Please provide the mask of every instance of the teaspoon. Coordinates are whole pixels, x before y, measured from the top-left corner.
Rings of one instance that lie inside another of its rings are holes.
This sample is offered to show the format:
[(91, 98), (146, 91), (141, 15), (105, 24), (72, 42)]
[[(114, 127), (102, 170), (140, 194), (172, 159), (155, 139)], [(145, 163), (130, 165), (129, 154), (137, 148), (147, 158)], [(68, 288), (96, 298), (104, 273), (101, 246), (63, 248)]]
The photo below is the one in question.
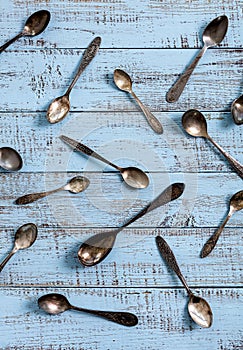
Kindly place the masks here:
[(95, 37), (84, 52), (81, 61), (80, 65), (75, 76), (67, 90), (63, 96), (58, 97), (52, 101), (48, 108), (46, 116), (47, 119), (51, 124), (59, 122), (65, 118), (68, 113), (70, 109), (70, 105), (69, 96), (71, 91), (82, 73), (89, 64), (93, 59), (97, 53), (99, 49), (101, 42), (101, 37)]
[(224, 228), (228, 221), (235, 212), (243, 209), (243, 191), (239, 191), (232, 196), (230, 200), (230, 206), (228, 214), (221, 226), (218, 229), (208, 240), (203, 247), (202, 251), (201, 252), (201, 258), (203, 258), (207, 256), (211, 253), (215, 246)]
[(29, 194), (19, 197), (15, 202), (15, 204), (20, 205), (28, 204), (54, 193), (64, 190), (76, 194), (86, 190), (90, 183), (90, 181), (86, 178), (81, 176), (77, 176), (69, 180), (69, 182), (65, 185), (59, 188), (49, 191), (38, 193)]
[(207, 130), (207, 123), (205, 118), (202, 113), (197, 110), (193, 109), (191, 109), (184, 113), (182, 117), (182, 125), (186, 132), (192, 136), (199, 137), (203, 137), (209, 140), (227, 159), (238, 174), (242, 179), (243, 177), (243, 166), (231, 156), (208, 135)]
[(8, 147), (1, 147), (0, 150), (0, 167), (1, 167), (6, 170), (11, 171), (17, 171), (21, 169), (23, 165), (23, 163), (22, 159), (20, 155), (17, 151), (12, 148)]
[(118, 69), (117, 68), (114, 72), (114, 81), (117, 87), (121, 90), (130, 93), (134, 98), (143, 112), (148, 122), (151, 127), (156, 133), (161, 134), (163, 133), (163, 128), (161, 124), (158, 120), (151, 112), (140, 100), (133, 91), (132, 88), (132, 82), (130, 77), (125, 71)]
[(136, 315), (126, 312), (118, 312), (108, 311), (92, 310), (84, 308), (77, 307), (70, 304), (66, 297), (60, 294), (55, 293), (51, 293), (42, 296), (38, 299), (38, 303), (39, 307), (43, 309), (47, 313), (55, 315), (59, 314), (68, 310), (75, 310), (102, 317), (106, 319), (122, 325), (131, 327), (137, 325), (138, 321)]
[(15, 235), (15, 241), (14, 246), (12, 250), (2, 262), (0, 265), (0, 273), (6, 264), (15, 253), (19, 250), (29, 248), (35, 241), (37, 237), (37, 229), (36, 225), (32, 223), (28, 223), (18, 228)]
[(170, 103), (172, 102), (176, 102), (179, 98), (185, 87), (185, 86), (189, 79), (194, 69), (198, 63), (201, 58), (209, 47), (215, 46), (221, 43), (225, 36), (228, 28), (228, 20), (227, 16), (223, 15), (216, 18), (208, 24), (203, 33), (203, 39), (204, 45), (196, 57), (183, 74), (179, 78), (176, 82), (168, 92), (166, 96), (166, 100)]
[(149, 180), (146, 174), (141, 170), (135, 167), (129, 167), (123, 168), (116, 165), (107, 160), (103, 157), (101, 156), (85, 145), (74, 140), (66, 136), (62, 135), (59, 138), (69, 145), (74, 148), (75, 151), (79, 151), (87, 155), (97, 159), (105, 163), (118, 170), (121, 174), (125, 182), (130, 186), (134, 188), (145, 188), (149, 185)]
[(27, 20), (23, 29), (21, 33), (20, 33), (0, 47), (0, 53), (7, 48), (7, 47), (18, 39), (24, 36), (35, 36), (43, 32), (48, 25), (50, 20), (50, 12), (46, 10), (41, 10), (32, 14)]
[(189, 296), (188, 309), (189, 314), (195, 323), (196, 323), (200, 326), (205, 328), (209, 328), (212, 324), (213, 319), (213, 315), (210, 306), (206, 300), (193, 294), (188, 285), (183, 275), (182, 274), (174, 254), (169, 246), (165, 240), (161, 237), (157, 235), (156, 241), (158, 248), (162, 256), (165, 260), (171, 269), (176, 273), (186, 290)]
[(113, 231), (109, 232), (105, 232), (97, 234), (91, 237), (82, 244), (78, 252), (78, 257), (80, 262), (85, 266), (93, 266), (99, 263), (108, 256), (111, 251), (113, 247), (118, 233), (126, 227), (140, 218), (146, 214), (159, 207), (163, 205), (180, 197), (184, 191), (185, 185), (182, 183), (174, 183), (166, 188), (162, 193), (143, 209), (136, 215), (124, 224), (119, 228)]
[(241, 96), (234, 100), (231, 107), (231, 111), (233, 118), (234, 122), (238, 125), (239, 125), (243, 124), (243, 95), (241, 95)]

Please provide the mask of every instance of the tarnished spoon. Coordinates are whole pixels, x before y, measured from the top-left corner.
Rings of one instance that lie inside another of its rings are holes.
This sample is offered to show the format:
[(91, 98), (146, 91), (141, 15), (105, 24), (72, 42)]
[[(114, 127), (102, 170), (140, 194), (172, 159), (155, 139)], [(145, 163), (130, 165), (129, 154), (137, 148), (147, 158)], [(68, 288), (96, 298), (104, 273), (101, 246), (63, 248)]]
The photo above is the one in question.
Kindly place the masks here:
[(148, 122), (151, 127), (156, 133), (161, 134), (163, 133), (163, 128), (160, 122), (159, 121), (151, 112), (140, 100), (133, 91), (132, 88), (132, 82), (130, 76), (124, 71), (120, 69), (116, 69), (114, 72), (114, 81), (117, 87), (121, 90), (130, 93), (134, 98), (143, 112)]
[(68, 113), (70, 109), (70, 105), (69, 96), (71, 91), (79, 78), (81, 74), (93, 59), (97, 53), (99, 49), (101, 42), (101, 37), (96, 37), (89, 45), (85, 51), (82, 57), (80, 65), (75, 76), (67, 90), (63, 96), (58, 97), (52, 101), (48, 108), (46, 116), (47, 119), (51, 124), (59, 122), (65, 118)]
[(238, 125), (239, 125), (243, 124), (243, 95), (241, 95), (241, 96), (234, 100), (231, 107), (231, 111), (233, 118), (234, 122)]
[(8, 147), (1, 147), (0, 150), (0, 167), (1, 167), (6, 170), (11, 171), (17, 171), (21, 169), (23, 165), (23, 163), (22, 159), (20, 155), (17, 151), (12, 148)]
[(194, 69), (198, 63), (201, 58), (209, 47), (212, 47), (221, 43), (225, 36), (228, 28), (228, 20), (227, 16), (223, 15), (216, 18), (208, 24), (204, 31), (203, 35), (203, 39), (204, 45), (203, 47), (196, 57), (186, 70), (179, 78), (176, 82), (168, 92), (166, 96), (167, 102), (176, 102), (179, 98)]
[(27, 223), (19, 228), (16, 232), (15, 237), (15, 241), (14, 246), (12, 250), (8, 255), (2, 262), (0, 265), (0, 273), (6, 264), (15, 253), (19, 250), (29, 248), (35, 241), (37, 237), (37, 228), (35, 224), (31, 223)]
[(0, 47), (0, 53), (7, 48), (7, 47), (18, 39), (24, 36), (35, 36), (43, 32), (48, 25), (50, 20), (50, 12), (46, 10), (41, 10), (32, 14), (27, 20), (25, 24), (24, 28), (21, 33), (20, 33), (6, 43)]
[(68, 310), (75, 310), (102, 317), (106, 319), (122, 325), (130, 327), (137, 325), (138, 321), (137, 316), (131, 313), (125, 312), (104, 311), (88, 309), (74, 306), (70, 304), (66, 297), (60, 294), (54, 293), (44, 295), (38, 299), (38, 303), (39, 307), (49, 314), (56, 315)]
[(207, 123), (205, 118), (202, 113), (197, 110), (193, 109), (191, 109), (184, 113), (182, 117), (182, 125), (186, 132), (192, 136), (197, 137), (203, 137), (209, 140), (227, 159), (231, 165), (235, 170), (242, 179), (243, 177), (243, 166), (236, 160), (231, 156), (208, 135), (207, 130)]
[(162, 256), (165, 260), (171, 269), (176, 273), (186, 290), (189, 296), (188, 309), (189, 314), (195, 323), (196, 323), (200, 326), (205, 328), (209, 328), (212, 324), (213, 319), (213, 315), (210, 306), (206, 300), (193, 294), (188, 285), (183, 275), (182, 274), (174, 254), (169, 246), (165, 240), (161, 237), (157, 235), (156, 240), (158, 248)]
[(163, 205), (180, 197), (184, 191), (185, 185), (182, 183), (174, 183), (166, 188), (162, 193), (143, 209), (136, 215), (124, 224), (119, 228), (113, 231), (100, 233), (93, 236), (84, 242), (81, 246), (78, 252), (78, 257), (80, 262), (85, 266), (93, 266), (99, 263), (106, 258), (111, 251), (113, 247), (118, 233), (126, 227), (140, 218), (146, 214), (159, 207)]
[(74, 140), (66, 136), (62, 135), (60, 137), (61, 141), (62, 140), (73, 148), (74, 148), (75, 151), (79, 151), (87, 155), (97, 159), (114, 168), (120, 172), (125, 182), (130, 186), (134, 188), (146, 188), (149, 184), (149, 179), (147, 175), (140, 169), (135, 167), (129, 167), (123, 168), (116, 165), (107, 160), (103, 157), (101, 156), (85, 145)]
[(28, 194), (20, 197), (14, 202), (18, 205), (22, 205), (30, 203), (54, 193), (65, 190), (75, 194), (79, 193), (85, 190), (89, 186), (90, 182), (86, 177), (78, 176), (69, 180), (69, 182), (65, 185), (59, 188), (52, 190), (44, 192), (38, 193)]
[(203, 248), (200, 255), (202, 259), (203, 258), (207, 256), (211, 253), (215, 246), (224, 228), (228, 221), (235, 212), (243, 209), (243, 191), (239, 191), (232, 196), (230, 200), (230, 206), (228, 214), (225, 219), (221, 226), (218, 229), (208, 240), (203, 247)]

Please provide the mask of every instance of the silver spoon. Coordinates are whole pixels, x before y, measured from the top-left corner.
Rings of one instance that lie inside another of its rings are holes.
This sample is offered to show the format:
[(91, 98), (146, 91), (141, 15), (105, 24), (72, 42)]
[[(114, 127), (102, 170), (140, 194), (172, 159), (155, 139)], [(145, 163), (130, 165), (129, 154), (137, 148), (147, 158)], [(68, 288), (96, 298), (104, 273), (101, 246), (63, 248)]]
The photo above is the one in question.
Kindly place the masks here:
[(46, 116), (47, 119), (51, 124), (59, 122), (65, 118), (68, 113), (70, 109), (70, 105), (69, 96), (71, 91), (82, 73), (89, 64), (93, 59), (97, 53), (99, 49), (101, 42), (101, 37), (96, 37), (89, 45), (85, 51), (82, 57), (80, 65), (75, 76), (67, 90), (63, 96), (58, 97), (52, 101), (48, 108)]
[(204, 31), (203, 35), (203, 39), (204, 45), (203, 47), (196, 57), (186, 70), (179, 78), (176, 82), (168, 92), (166, 96), (166, 100), (170, 103), (172, 102), (176, 102), (179, 98), (194, 69), (198, 63), (201, 58), (209, 47), (215, 46), (221, 43), (225, 36), (228, 28), (228, 20), (227, 16), (223, 15), (216, 18), (208, 24)]
[(65, 185), (59, 188), (49, 191), (38, 193), (29, 194), (19, 197), (15, 202), (15, 204), (20, 205), (28, 204), (54, 193), (65, 190), (75, 194), (79, 193), (85, 190), (86, 190), (90, 183), (90, 181), (86, 178), (81, 176), (77, 176), (69, 180), (69, 182)]
[(1, 167), (6, 170), (11, 171), (17, 171), (21, 169), (23, 165), (23, 163), (22, 159), (20, 155), (17, 151), (12, 148), (8, 147), (1, 147), (0, 150), (0, 167)]
[(189, 298), (188, 306), (188, 310), (189, 314), (195, 323), (196, 323), (200, 326), (205, 328), (209, 328), (212, 324), (213, 319), (213, 315), (210, 306), (206, 300), (193, 294), (180, 270), (180, 269), (173, 252), (165, 240), (161, 237), (157, 235), (156, 241), (158, 248), (162, 256), (165, 260), (171, 269), (176, 273), (183, 285), (187, 291)]
[(232, 196), (230, 202), (230, 206), (228, 214), (221, 226), (218, 229), (208, 240), (203, 247), (203, 248), (200, 255), (202, 259), (203, 258), (207, 256), (211, 253), (215, 246), (224, 228), (228, 221), (235, 212), (243, 209), (243, 191), (239, 191)]
[(156, 133), (161, 134), (163, 133), (163, 128), (161, 124), (158, 120), (151, 112), (140, 100), (133, 91), (132, 88), (132, 82), (130, 77), (125, 71), (118, 69), (117, 68), (114, 72), (114, 81), (117, 87), (121, 90), (130, 93), (134, 98), (143, 112), (148, 122), (151, 127)]
[(75, 310), (102, 317), (106, 319), (122, 325), (130, 327), (137, 325), (138, 321), (136, 315), (126, 312), (118, 312), (108, 311), (92, 310), (84, 308), (77, 307), (70, 304), (66, 297), (60, 294), (54, 293), (44, 295), (38, 299), (38, 303), (39, 307), (43, 309), (47, 313), (55, 315), (59, 314), (68, 310)]
[(116, 165), (107, 160), (103, 157), (101, 156), (85, 145), (74, 140), (66, 136), (62, 135), (59, 138), (69, 145), (75, 149), (73, 150), (79, 151), (87, 155), (97, 159), (105, 163), (118, 170), (121, 174), (125, 182), (130, 186), (134, 188), (145, 188), (149, 185), (149, 180), (146, 174), (141, 170), (135, 167), (129, 167), (123, 168)]
[(192, 136), (199, 137), (203, 137), (207, 139), (224, 155), (241, 178), (243, 178), (243, 166), (231, 156), (208, 135), (207, 130), (207, 123), (205, 118), (202, 113), (197, 110), (193, 109), (191, 109), (184, 113), (182, 117), (182, 125), (186, 132)]
[(48, 25), (50, 20), (50, 12), (46, 10), (41, 10), (34, 13), (28, 18), (22, 31), (22, 32), (17, 35), (6, 43), (0, 47), (0, 53), (7, 48), (7, 47), (18, 39), (24, 36), (35, 36), (43, 32)]
[(84, 242), (81, 246), (78, 252), (78, 257), (80, 262), (85, 266), (93, 266), (99, 263), (106, 258), (111, 251), (113, 247), (118, 233), (126, 227), (140, 218), (146, 214), (159, 207), (163, 205), (180, 197), (184, 191), (185, 185), (182, 183), (174, 183), (166, 188), (162, 193), (143, 209), (136, 215), (124, 224), (119, 228), (113, 231), (100, 233), (93, 236)]
[(0, 273), (4, 267), (13, 255), (19, 250), (29, 248), (35, 241), (37, 237), (37, 229), (36, 225), (32, 223), (28, 223), (18, 228), (15, 235), (15, 241), (14, 246), (12, 250), (2, 262), (0, 265)]
[(243, 124), (243, 95), (241, 95), (241, 96), (234, 100), (231, 107), (231, 111), (233, 118), (234, 122), (238, 125), (239, 125)]

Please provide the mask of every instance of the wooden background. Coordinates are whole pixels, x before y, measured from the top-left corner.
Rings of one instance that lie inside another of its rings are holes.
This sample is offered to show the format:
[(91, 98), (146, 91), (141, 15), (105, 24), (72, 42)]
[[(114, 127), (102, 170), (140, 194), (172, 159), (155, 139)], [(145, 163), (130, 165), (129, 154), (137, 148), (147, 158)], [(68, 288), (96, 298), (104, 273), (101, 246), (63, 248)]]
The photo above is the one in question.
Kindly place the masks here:
[[(107, 349), (126, 349), (238, 350), (243, 348), (242, 322), (242, 225), (242, 213), (236, 213), (229, 222), (212, 254), (203, 260), (198, 256), (204, 243), (223, 220), (227, 213), (229, 200), (234, 193), (242, 189), (242, 181), (234, 172), (222, 156), (206, 140), (189, 137), (181, 129), (181, 116), (189, 107), (203, 111), (208, 122), (208, 133), (242, 163), (242, 127), (233, 123), (230, 111), (231, 102), (242, 93), (242, 2), (237, 0), (165, 0), (75, 0), (8, 0), (0, 0), (0, 44), (21, 31), (28, 16), (39, 9), (48, 9), (51, 13), (51, 21), (47, 29), (37, 37), (21, 39), (1, 54), (0, 85), (0, 118), (1, 146), (12, 146), (21, 153), (25, 165), (19, 173), (6, 173), (1, 168), (0, 223), (1, 227), (0, 248), (1, 260), (11, 250), (16, 229), (24, 223), (33, 222), (39, 226), (38, 239), (30, 249), (17, 253), (1, 273), (0, 284), (0, 349), (82, 349), (86, 350)], [(77, 251), (82, 241), (103, 229), (118, 227), (135, 214), (171, 183), (176, 181), (185, 182), (186, 188), (183, 197), (149, 214), (126, 229), (119, 236), (114, 250), (103, 263), (92, 268), (83, 268), (78, 262)], [(183, 272), (193, 290), (208, 300), (214, 313), (214, 321), (211, 329), (202, 329), (190, 320), (186, 310), (187, 296), (178, 279), (161, 258), (156, 248), (155, 239), (157, 233), (164, 236), (174, 251)], [(226, 38), (219, 47), (208, 50), (195, 71), (179, 101), (174, 104), (167, 104), (165, 94), (202, 46), (201, 38), (204, 27), (215, 17), (223, 14), (229, 16), (229, 28)], [(50, 291), (65, 294), (74, 305), (100, 309), (132, 311), (140, 318), (137, 327), (128, 328), (88, 315), (75, 312), (67, 312), (58, 316), (51, 316), (38, 309), (37, 298)], [(60, 133), (78, 139), (121, 166), (136, 165), (148, 172), (151, 184), (147, 189), (139, 191), (126, 187), (118, 174), (100, 163), (73, 152), (58, 137)], [(83, 51), (97, 34), (102, 37), (102, 46), (96, 58), (83, 74), (71, 94), (71, 112), (62, 123), (51, 125), (46, 121), (45, 112), (51, 100), (64, 93), (78, 67)], [(115, 87), (112, 79), (114, 68), (124, 69), (131, 75), (136, 93), (152, 110), (164, 126), (164, 134), (160, 136), (151, 130), (134, 100)], [(63, 192), (23, 207), (12, 204), (18, 196), (30, 192), (48, 190), (63, 184), (75, 174), (83, 174), (91, 180), (90, 187), (78, 196)]]

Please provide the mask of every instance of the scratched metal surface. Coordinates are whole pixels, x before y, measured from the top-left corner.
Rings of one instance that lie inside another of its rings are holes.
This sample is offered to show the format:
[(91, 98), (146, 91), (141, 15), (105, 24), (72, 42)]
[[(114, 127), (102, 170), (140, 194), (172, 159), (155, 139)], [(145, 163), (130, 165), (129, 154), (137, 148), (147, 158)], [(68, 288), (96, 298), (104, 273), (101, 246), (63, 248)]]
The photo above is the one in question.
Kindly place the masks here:
[[(7, 173), (0, 169), (0, 255), (2, 260), (12, 248), (15, 230), (24, 223), (35, 222), (39, 229), (38, 239), (29, 250), (18, 252), (0, 274), (0, 349), (35, 350), (63, 349), (68, 350), (148, 349), (239, 350), (243, 348), (242, 320), (242, 213), (238, 212), (232, 218), (223, 233), (214, 252), (205, 260), (198, 257), (204, 243), (226, 216), (230, 197), (242, 188), (242, 182), (222, 156), (206, 140), (189, 137), (181, 129), (181, 116), (188, 108), (197, 108), (205, 113), (209, 134), (243, 164), (242, 128), (232, 122), (230, 107), (232, 100), (242, 93), (242, 5), (241, 1), (129, 0), (84, 0), (70, 1), (0, 0), (0, 40), (1, 44), (21, 30), (27, 17), (37, 9), (49, 9), (52, 16), (48, 28), (38, 37), (21, 39), (0, 55), (0, 146), (12, 146), (23, 155), (24, 166), (19, 173)], [(83, 268), (78, 262), (77, 251), (82, 241), (105, 228), (110, 230), (121, 225), (161, 192), (170, 182), (183, 181), (187, 185), (183, 197), (147, 215), (120, 233), (113, 251), (103, 263), (93, 268)], [(210, 329), (201, 329), (190, 320), (186, 310), (187, 296), (177, 278), (162, 260), (157, 250), (154, 237), (159, 234), (166, 238), (173, 249), (190, 286), (209, 301), (214, 313), (214, 323)], [(229, 32), (220, 47), (208, 50), (191, 79), (179, 101), (171, 106), (165, 99), (166, 92), (202, 46), (201, 35), (204, 27), (212, 18), (225, 13), (230, 21)], [(89, 315), (70, 312), (57, 316), (50, 316), (38, 309), (37, 298), (48, 292), (64, 293), (74, 305), (106, 310), (122, 310), (136, 313), (139, 319), (138, 326), (129, 329)], [(64, 93), (79, 63), (83, 50), (95, 35), (103, 37), (101, 49), (94, 61), (83, 74), (71, 94), (71, 112), (61, 124), (49, 125), (45, 118), (45, 111), (53, 98)], [(124, 185), (119, 174), (95, 160), (74, 152), (57, 137), (62, 133), (82, 141), (117, 164), (139, 166), (147, 172), (150, 178), (150, 187), (141, 191), (133, 190)], [(118, 66), (131, 74), (136, 93), (153, 111), (164, 127), (164, 134), (160, 136), (153, 133), (134, 101), (113, 85), (112, 72)], [(13, 203), (22, 194), (61, 187), (71, 177), (78, 174), (86, 175), (92, 183), (84, 193), (73, 195), (64, 191), (21, 208)]]

